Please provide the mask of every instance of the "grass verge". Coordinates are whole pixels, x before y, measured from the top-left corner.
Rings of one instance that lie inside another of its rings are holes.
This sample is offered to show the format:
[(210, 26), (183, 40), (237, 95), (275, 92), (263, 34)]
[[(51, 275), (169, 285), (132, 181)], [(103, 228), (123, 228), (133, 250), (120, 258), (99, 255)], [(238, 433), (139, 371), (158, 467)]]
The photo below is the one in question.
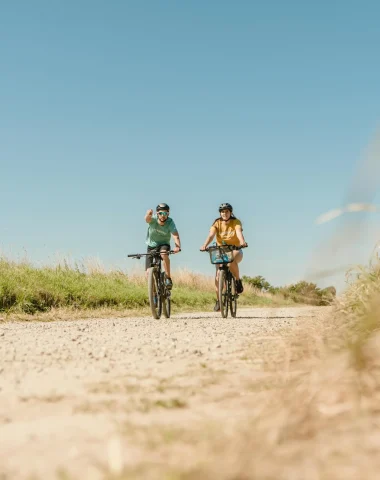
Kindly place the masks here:
[[(66, 262), (53, 267), (37, 268), (27, 262), (13, 262), (3, 258), (0, 262), (0, 311), (2, 317), (24, 319), (34, 318), (42, 320), (85, 317), (114, 316), (149, 315), (149, 306), (147, 292), (147, 284), (144, 273), (126, 274), (120, 271), (105, 272), (98, 268), (92, 269), (82, 265), (69, 266)], [(182, 270), (173, 274), (174, 285), (172, 297), (173, 312), (202, 310), (212, 308), (215, 298), (213, 278)], [(269, 306), (287, 305), (293, 303), (283, 297), (260, 294), (248, 286), (245, 293), (239, 299), (239, 306)]]

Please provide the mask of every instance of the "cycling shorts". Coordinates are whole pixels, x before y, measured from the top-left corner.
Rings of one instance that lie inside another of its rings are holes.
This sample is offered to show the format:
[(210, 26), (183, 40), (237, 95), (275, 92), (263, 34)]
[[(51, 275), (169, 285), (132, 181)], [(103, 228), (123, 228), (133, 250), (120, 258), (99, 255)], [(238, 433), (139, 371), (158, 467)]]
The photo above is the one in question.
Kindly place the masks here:
[[(159, 252), (166, 251), (170, 251), (170, 245), (168, 244), (164, 244), (154, 247), (147, 247), (147, 253), (151, 253), (154, 251), (161, 251)], [(146, 270), (152, 266), (152, 260), (153, 260), (152, 256), (148, 255), (150, 256), (146, 256)]]

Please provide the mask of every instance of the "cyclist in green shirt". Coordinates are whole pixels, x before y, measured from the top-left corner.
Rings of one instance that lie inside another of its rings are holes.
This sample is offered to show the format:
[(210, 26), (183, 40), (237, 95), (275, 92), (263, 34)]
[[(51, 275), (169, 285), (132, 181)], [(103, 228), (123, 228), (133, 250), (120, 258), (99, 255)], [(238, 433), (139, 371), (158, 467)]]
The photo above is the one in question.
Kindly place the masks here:
[[(156, 208), (156, 214), (154, 215), (152, 209), (148, 210), (145, 216), (145, 221), (149, 224), (146, 238), (147, 250), (148, 253), (154, 250), (160, 251), (166, 276), (166, 282), (167, 288), (172, 288), (172, 282), (170, 270), (170, 259), (167, 253), (170, 249), (170, 241), (172, 236), (175, 243), (174, 253), (178, 253), (181, 249), (181, 244), (179, 234), (177, 228), (173, 219), (169, 217), (170, 209), (166, 203), (159, 203)], [(152, 256), (146, 256), (146, 270), (152, 266)]]

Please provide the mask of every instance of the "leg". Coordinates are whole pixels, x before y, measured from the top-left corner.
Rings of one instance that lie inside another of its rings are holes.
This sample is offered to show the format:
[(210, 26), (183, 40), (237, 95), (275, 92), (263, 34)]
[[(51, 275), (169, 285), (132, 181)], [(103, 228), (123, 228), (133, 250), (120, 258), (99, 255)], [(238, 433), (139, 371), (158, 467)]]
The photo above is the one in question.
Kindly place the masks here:
[(168, 252), (170, 251), (170, 245), (164, 244), (160, 245), (159, 249), (161, 256), (161, 257), (163, 264), (163, 268), (166, 274), (166, 276), (170, 278), (170, 261)]
[[(148, 270), (152, 265), (152, 257), (149, 255), (148, 254), (145, 258), (145, 275), (147, 279), (148, 277)], [(149, 247), (147, 249), (147, 253), (152, 253), (154, 249), (155, 248)]]
[(218, 298), (218, 293), (219, 277), (219, 267), (217, 264), (216, 268), (215, 279), (215, 289), (216, 295)]
[(171, 272), (170, 267), (170, 259), (169, 257), (170, 245), (165, 244), (160, 246), (160, 252), (164, 270), (167, 278), (166, 279), (166, 285), (168, 289), (172, 288)]
[(163, 262), (163, 267), (168, 278), (171, 278), (170, 273), (170, 261), (169, 256), (166, 252), (162, 251), (161, 252), (161, 258)]
[(243, 257), (243, 255), (241, 251), (236, 250), (232, 252), (234, 257), (234, 261), (233, 262), (229, 264), (229, 268), (232, 274), (235, 278), (236, 280), (240, 280), (240, 276), (238, 264), (239, 263), (242, 261)]
[(236, 289), (238, 294), (242, 293), (244, 289), (240, 278), (240, 274), (238, 264), (242, 261), (243, 257), (243, 254), (241, 250), (235, 250), (237, 251), (233, 251), (234, 258), (233, 262), (229, 264), (229, 267), (232, 274), (236, 280)]

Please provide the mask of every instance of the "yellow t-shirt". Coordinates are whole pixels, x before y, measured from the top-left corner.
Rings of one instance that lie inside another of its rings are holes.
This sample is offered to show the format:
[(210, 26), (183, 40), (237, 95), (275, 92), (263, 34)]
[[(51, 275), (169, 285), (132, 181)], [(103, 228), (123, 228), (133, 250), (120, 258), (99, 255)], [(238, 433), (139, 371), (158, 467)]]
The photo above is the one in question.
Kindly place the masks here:
[(236, 234), (236, 229), (237, 225), (242, 226), (241, 222), (237, 219), (231, 218), (228, 224), (220, 219), (216, 220), (212, 226), (216, 231), (216, 241), (218, 245), (222, 245), (224, 241), (224, 243), (228, 245), (240, 246), (240, 242)]

